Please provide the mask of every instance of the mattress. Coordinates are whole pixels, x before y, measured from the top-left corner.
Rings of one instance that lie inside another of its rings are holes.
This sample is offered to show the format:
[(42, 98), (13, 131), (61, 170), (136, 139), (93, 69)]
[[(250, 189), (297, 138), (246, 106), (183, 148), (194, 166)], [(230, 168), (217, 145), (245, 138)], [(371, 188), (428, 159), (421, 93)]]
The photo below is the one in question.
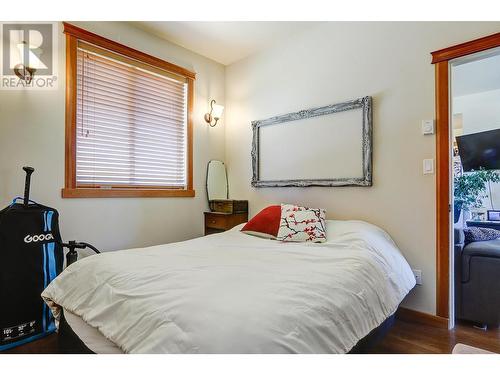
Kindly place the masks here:
[(99, 330), (89, 325), (80, 317), (64, 309), (63, 308), (65, 318), (68, 325), (88, 349), (95, 353), (102, 354), (123, 354), (123, 351), (115, 344), (109, 340), (99, 332)]
[[(126, 353), (346, 353), (396, 311), (397, 307), (415, 284), (413, 273), (398, 248), (386, 232), (375, 226), (361, 221), (327, 221), (327, 242), (321, 244), (301, 243), (287, 243), (254, 237), (240, 232), (240, 226), (226, 232), (172, 244), (101, 254), (82, 259), (68, 267), (41, 294), (58, 319), (62, 309), (74, 314)], [(95, 336), (87, 331), (84, 342), (92, 351), (103, 352), (92, 347)]]
[[(69, 312), (65, 312), (65, 318), (59, 322), (59, 344), (63, 349), (62, 354), (125, 354), (116, 345), (106, 338), (97, 330), (86, 323), (79, 317)], [(382, 339), (393, 326), (395, 319), (395, 314), (387, 319), (378, 327), (373, 330), (356, 344), (349, 352), (353, 354), (362, 354), (368, 351)], [(69, 313), (72, 326), (66, 317)]]

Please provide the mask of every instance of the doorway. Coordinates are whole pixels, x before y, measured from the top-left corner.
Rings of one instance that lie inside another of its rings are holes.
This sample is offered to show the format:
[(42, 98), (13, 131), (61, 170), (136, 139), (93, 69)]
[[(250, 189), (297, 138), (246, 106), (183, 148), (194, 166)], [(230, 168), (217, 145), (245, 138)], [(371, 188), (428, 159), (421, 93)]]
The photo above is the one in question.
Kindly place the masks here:
[(459, 70), (464, 71), (464, 67), (469, 68), (474, 65), (465, 66), (465, 64), (486, 59), (488, 55), (495, 55), (495, 49), (500, 47), (500, 32), (490, 36), (437, 51), (432, 53), (432, 63), (435, 64), (436, 83), (436, 186), (437, 220), (436, 224), (437, 234), (437, 255), (436, 259), (437, 277), (436, 300), (436, 315), (449, 319), (449, 328), (453, 327), (455, 316), (455, 267), (459, 263), (454, 261), (454, 240), (453, 179), (454, 175), (453, 162), (457, 160), (455, 153), (458, 147), (453, 137), (458, 135), (461, 126), (464, 132), (464, 114), (453, 110), (452, 99), (452, 89), (458, 87), (452, 82)]
[(460, 58), (450, 61), (450, 95), (452, 202), (452, 250), (450, 257), (452, 268), (452, 298), (455, 311), (450, 317), (471, 322), (477, 327), (498, 326), (500, 322), (500, 296), (498, 292), (498, 274), (500, 274), (500, 48), (495, 48)]

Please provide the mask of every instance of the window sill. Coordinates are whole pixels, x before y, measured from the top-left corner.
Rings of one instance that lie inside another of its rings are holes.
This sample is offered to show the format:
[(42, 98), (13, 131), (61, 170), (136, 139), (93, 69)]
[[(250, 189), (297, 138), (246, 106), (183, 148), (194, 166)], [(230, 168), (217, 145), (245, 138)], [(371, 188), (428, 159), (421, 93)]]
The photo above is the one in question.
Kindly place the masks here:
[(62, 198), (122, 198), (145, 197), (157, 198), (166, 197), (195, 197), (195, 190), (155, 189), (109, 189), (87, 188), (62, 188)]

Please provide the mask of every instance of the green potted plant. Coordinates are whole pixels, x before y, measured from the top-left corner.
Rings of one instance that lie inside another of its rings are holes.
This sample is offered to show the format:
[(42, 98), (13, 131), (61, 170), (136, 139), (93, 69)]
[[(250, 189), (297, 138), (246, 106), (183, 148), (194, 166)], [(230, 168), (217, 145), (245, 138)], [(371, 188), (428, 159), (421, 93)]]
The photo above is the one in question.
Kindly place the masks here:
[(480, 169), (479, 171), (473, 171), (464, 173), (461, 175), (454, 177), (454, 221), (457, 222), (459, 218), (461, 210), (467, 211), (473, 208), (478, 208), (482, 207), (483, 198), (489, 197), (486, 193), (486, 184), (490, 182), (500, 182), (500, 174), (496, 171)]

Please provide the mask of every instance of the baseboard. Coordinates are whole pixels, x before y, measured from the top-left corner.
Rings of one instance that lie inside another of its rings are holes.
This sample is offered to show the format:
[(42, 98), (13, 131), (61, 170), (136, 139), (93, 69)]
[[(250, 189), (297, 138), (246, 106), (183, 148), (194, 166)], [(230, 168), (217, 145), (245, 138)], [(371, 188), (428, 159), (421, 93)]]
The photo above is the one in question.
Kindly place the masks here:
[(448, 329), (448, 319), (441, 317), (402, 307), (399, 307), (396, 313), (396, 317), (401, 320), (409, 322), (423, 324), (439, 328), (444, 328)]

